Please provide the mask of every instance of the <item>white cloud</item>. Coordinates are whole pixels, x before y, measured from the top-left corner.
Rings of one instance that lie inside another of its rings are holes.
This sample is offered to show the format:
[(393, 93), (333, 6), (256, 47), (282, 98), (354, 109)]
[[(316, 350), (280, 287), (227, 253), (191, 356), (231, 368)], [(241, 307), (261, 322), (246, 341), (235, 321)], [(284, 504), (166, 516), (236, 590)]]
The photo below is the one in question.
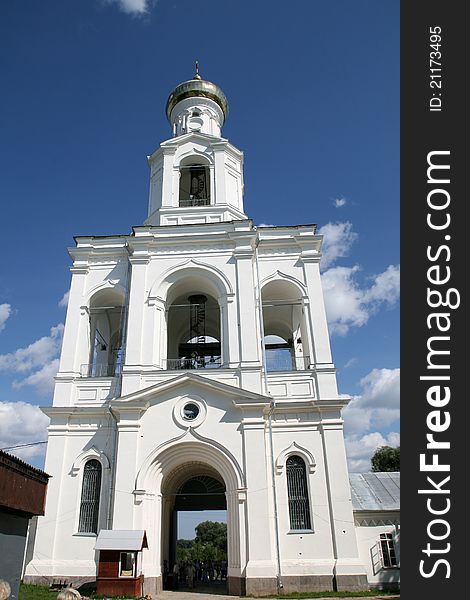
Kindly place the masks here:
[(333, 267), (323, 273), (322, 278), (326, 312), (331, 334), (346, 335), (351, 327), (360, 327), (366, 324), (372, 314), (376, 313), (381, 305), (385, 304), (391, 307), (395, 304), (399, 296), (399, 276), (400, 270), (399, 266), (390, 265), (385, 271), (374, 278), (371, 287), (361, 287), (356, 278), (360, 269), (357, 265), (352, 267)]
[(378, 447), (385, 446), (397, 447), (400, 443), (400, 437), (398, 433), (392, 432), (385, 437), (379, 432), (372, 432), (361, 437), (357, 436), (353, 438), (347, 438), (345, 439), (349, 470), (351, 472), (369, 472), (371, 469), (371, 458)]
[(23, 373), (34, 369), (43, 367), (58, 355), (61, 347), (64, 324), (59, 324), (51, 328), (50, 332), (50, 336), (45, 336), (34, 342), (25, 348), (20, 348), (12, 353), (0, 355), (0, 371), (9, 371)]
[(20, 381), (13, 381), (13, 387), (17, 389), (21, 388), (27, 385), (34, 387), (40, 395), (45, 396), (52, 394), (54, 387), (54, 378), (58, 371), (59, 367), (59, 359), (57, 358), (45, 364), (40, 370), (33, 373), (26, 378)]
[(400, 369), (374, 369), (361, 380), (362, 394), (353, 397), (350, 403), (343, 412), (346, 447), (350, 471), (370, 471), (370, 459), (377, 447), (385, 445), (394, 447), (399, 445), (399, 434), (393, 431), (385, 436), (379, 431), (387, 427), (396, 426), (400, 415), (399, 409), (400, 401)]
[(330, 222), (320, 228), (317, 233), (324, 235), (321, 266), (323, 270), (322, 279), (327, 316), (331, 335), (346, 335), (351, 327), (360, 327), (366, 324), (370, 317), (383, 305), (393, 306), (399, 299), (400, 267), (392, 264), (383, 272), (371, 279), (370, 286), (361, 286), (357, 280), (360, 269), (359, 265), (349, 266), (334, 266), (338, 259), (347, 256), (358, 237), (354, 231), (351, 223), (347, 221), (334, 223)]
[(11, 306), (10, 304), (2, 303), (4, 304), (0, 304), (0, 331), (2, 331), (5, 327), (6, 322), (9, 317), (10, 317), (11, 313)]
[[(38, 406), (32, 405), (21, 401), (15, 402), (0, 402), (0, 448), (3, 448), (47, 440), (47, 427), (49, 423), (49, 418), (41, 412)], [(14, 454), (24, 460), (28, 460), (37, 456), (43, 456), (46, 448), (46, 443), (6, 451), (12, 454)]]
[(64, 327), (62, 323), (52, 328), (49, 336), (45, 336), (34, 342), (25, 348), (19, 348), (14, 352), (7, 354), (0, 355), (0, 371), (24, 374), (31, 372), (29, 375), (20, 380), (13, 381), (13, 387), (17, 389), (27, 386), (33, 387), (37, 393), (42, 396), (46, 396), (52, 394), (54, 383), (54, 377), (58, 371), (59, 361), (58, 357), (61, 347), (63, 331)]
[(400, 369), (387, 369), (374, 369), (359, 382), (362, 388), (362, 394), (354, 396), (344, 412), (346, 434), (355, 434), (362, 433), (372, 428), (382, 429), (394, 423), (399, 417), (400, 387)]
[(275, 225), (271, 224), (264, 223), (260, 223), (257, 227), (261, 228), (266, 227), (275, 227)]
[(387, 269), (376, 277), (372, 286), (366, 293), (366, 298), (367, 302), (381, 302), (385, 301), (392, 306), (399, 298), (400, 280), (400, 265), (390, 265)]
[(148, 12), (149, 9), (152, 2), (151, 0), (104, 0), (110, 4), (117, 4), (122, 11), (129, 14), (138, 15), (142, 15)]
[(340, 208), (346, 205), (347, 203), (347, 202), (346, 198), (340, 197), (342, 198), (336, 198), (333, 203), (336, 208)]
[(324, 236), (322, 250), (321, 269), (327, 269), (336, 262), (339, 258), (347, 256), (353, 244), (357, 240), (358, 236), (354, 231), (350, 222), (342, 222), (332, 223), (330, 222), (318, 229), (319, 234)]
[(66, 308), (68, 305), (70, 293), (70, 291), (67, 291), (63, 296), (59, 302), (58, 301), (58, 306), (64, 308)]

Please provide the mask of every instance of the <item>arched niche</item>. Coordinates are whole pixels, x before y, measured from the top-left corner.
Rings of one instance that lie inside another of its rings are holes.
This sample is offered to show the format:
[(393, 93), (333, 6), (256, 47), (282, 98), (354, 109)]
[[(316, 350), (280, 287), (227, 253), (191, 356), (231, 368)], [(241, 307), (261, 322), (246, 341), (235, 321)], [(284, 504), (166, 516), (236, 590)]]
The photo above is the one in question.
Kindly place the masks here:
[(119, 374), (123, 359), (123, 352), (125, 317), (125, 300), (124, 295), (120, 290), (113, 288), (106, 288), (98, 291), (91, 296), (88, 307), (90, 324), (89, 331), (89, 359), (87, 367), (87, 375), (91, 377), (111, 377)]
[(266, 281), (262, 287), (262, 301), (264, 340), (267, 365), (267, 371), (302, 370), (308, 368), (310, 361), (309, 340), (303, 291), (301, 286), (296, 282), (285, 277), (280, 276)]
[(203, 369), (220, 367), (223, 363), (224, 328), (222, 324), (222, 313), (218, 298), (220, 293), (220, 288), (214, 284), (213, 277), (208, 277), (206, 272), (201, 269), (195, 268), (186, 272), (184, 276), (178, 278), (168, 290), (166, 306), (167, 310), (167, 369), (172, 370)]
[(189, 207), (206, 206), (211, 204), (211, 178), (210, 165), (208, 160), (205, 156), (197, 155), (191, 155), (183, 158), (179, 164), (179, 178), (178, 205), (181, 207)]

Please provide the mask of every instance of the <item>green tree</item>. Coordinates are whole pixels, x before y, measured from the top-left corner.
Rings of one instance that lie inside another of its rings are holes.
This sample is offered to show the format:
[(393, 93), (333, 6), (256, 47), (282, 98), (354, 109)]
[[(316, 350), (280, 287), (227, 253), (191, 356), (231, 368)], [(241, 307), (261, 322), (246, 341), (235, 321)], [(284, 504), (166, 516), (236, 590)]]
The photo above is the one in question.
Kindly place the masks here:
[(400, 447), (393, 448), (389, 446), (382, 446), (377, 448), (371, 459), (372, 469), (373, 472), (393, 472), (400, 471)]
[(196, 534), (195, 543), (208, 544), (224, 552), (226, 551), (227, 543), (227, 527), (226, 523), (208, 521), (204, 521), (196, 526)]

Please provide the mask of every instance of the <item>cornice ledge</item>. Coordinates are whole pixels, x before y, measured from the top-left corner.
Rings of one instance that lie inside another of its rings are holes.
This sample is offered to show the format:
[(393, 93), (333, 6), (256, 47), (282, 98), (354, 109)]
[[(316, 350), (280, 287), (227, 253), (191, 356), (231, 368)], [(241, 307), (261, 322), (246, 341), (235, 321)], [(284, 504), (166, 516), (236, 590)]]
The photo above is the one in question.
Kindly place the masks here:
[(348, 405), (352, 398), (349, 396), (343, 396), (345, 397), (340, 397), (329, 399), (320, 399), (316, 400), (315, 404), (320, 408), (339, 407), (344, 407)]

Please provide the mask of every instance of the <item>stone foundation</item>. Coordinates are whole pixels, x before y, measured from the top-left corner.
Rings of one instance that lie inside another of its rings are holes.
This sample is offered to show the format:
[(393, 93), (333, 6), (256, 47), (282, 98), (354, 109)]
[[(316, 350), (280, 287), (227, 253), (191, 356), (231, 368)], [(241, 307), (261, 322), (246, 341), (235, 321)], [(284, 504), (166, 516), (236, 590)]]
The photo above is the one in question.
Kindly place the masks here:
[(229, 595), (240, 596), (245, 596), (247, 592), (246, 591), (246, 579), (243, 577), (235, 577), (229, 576), (227, 579), (227, 592)]
[(363, 591), (368, 590), (370, 586), (369, 586), (366, 574), (350, 574), (352, 575), (342, 574), (344, 575), (337, 574), (335, 577), (335, 589), (338, 591)]
[(283, 586), (282, 591), (284, 593), (301, 592), (307, 592), (330, 591), (334, 590), (334, 581), (332, 575), (301, 575), (297, 576), (293, 575), (283, 576), (282, 581)]
[[(369, 589), (366, 575), (318, 575), (289, 575), (282, 578), (282, 592), (287, 593), (297, 592), (340, 591), (363, 591)], [(278, 593), (277, 578), (259, 578), (227, 577), (227, 590), (229, 595), (238, 596), (265, 596)], [(55, 582), (62, 581), (69, 583), (76, 589), (86, 584), (95, 585), (96, 579), (89, 577), (69, 577), (62, 575), (53, 576), (25, 575), (24, 583), (40, 585), (49, 585)], [(162, 590), (162, 576), (157, 577), (144, 577), (143, 594), (155, 598)], [(398, 584), (382, 584), (381, 587), (385, 589), (396, 589)]]
[(148, 595), (154, 599), (163, 589), (162, 578), (161, 576), (157, 577), (144, 577), (143, 586), (143, 596)]
[[(290, 575), (282, 577), (282, 593), (305, 592), (338, 591), (364, 591), (369, 589), (369, 587), (366, 575)], [(253, 596), (266, 596), (272, 594), (278, 594), (277, 578), (246, 578), (245, 594)], [(244, 592), (231, 591), (229, 586), (229, 594), (234, 595), (244, 595)]]
[(265, 596), (278, 593), (277, 580), (276, 578), (246, 578), (246, 594), (253, 596)]
[(52, 576), (40, 575), (25, 575), (22, 581), (26, 584), (43, 585), (49, 585), (63, 581), (70, 585), (76, 589), (86, 584), (92, 586), (96, 586), (96, 578), (92, 576), (78, 576), (56, 575)]

